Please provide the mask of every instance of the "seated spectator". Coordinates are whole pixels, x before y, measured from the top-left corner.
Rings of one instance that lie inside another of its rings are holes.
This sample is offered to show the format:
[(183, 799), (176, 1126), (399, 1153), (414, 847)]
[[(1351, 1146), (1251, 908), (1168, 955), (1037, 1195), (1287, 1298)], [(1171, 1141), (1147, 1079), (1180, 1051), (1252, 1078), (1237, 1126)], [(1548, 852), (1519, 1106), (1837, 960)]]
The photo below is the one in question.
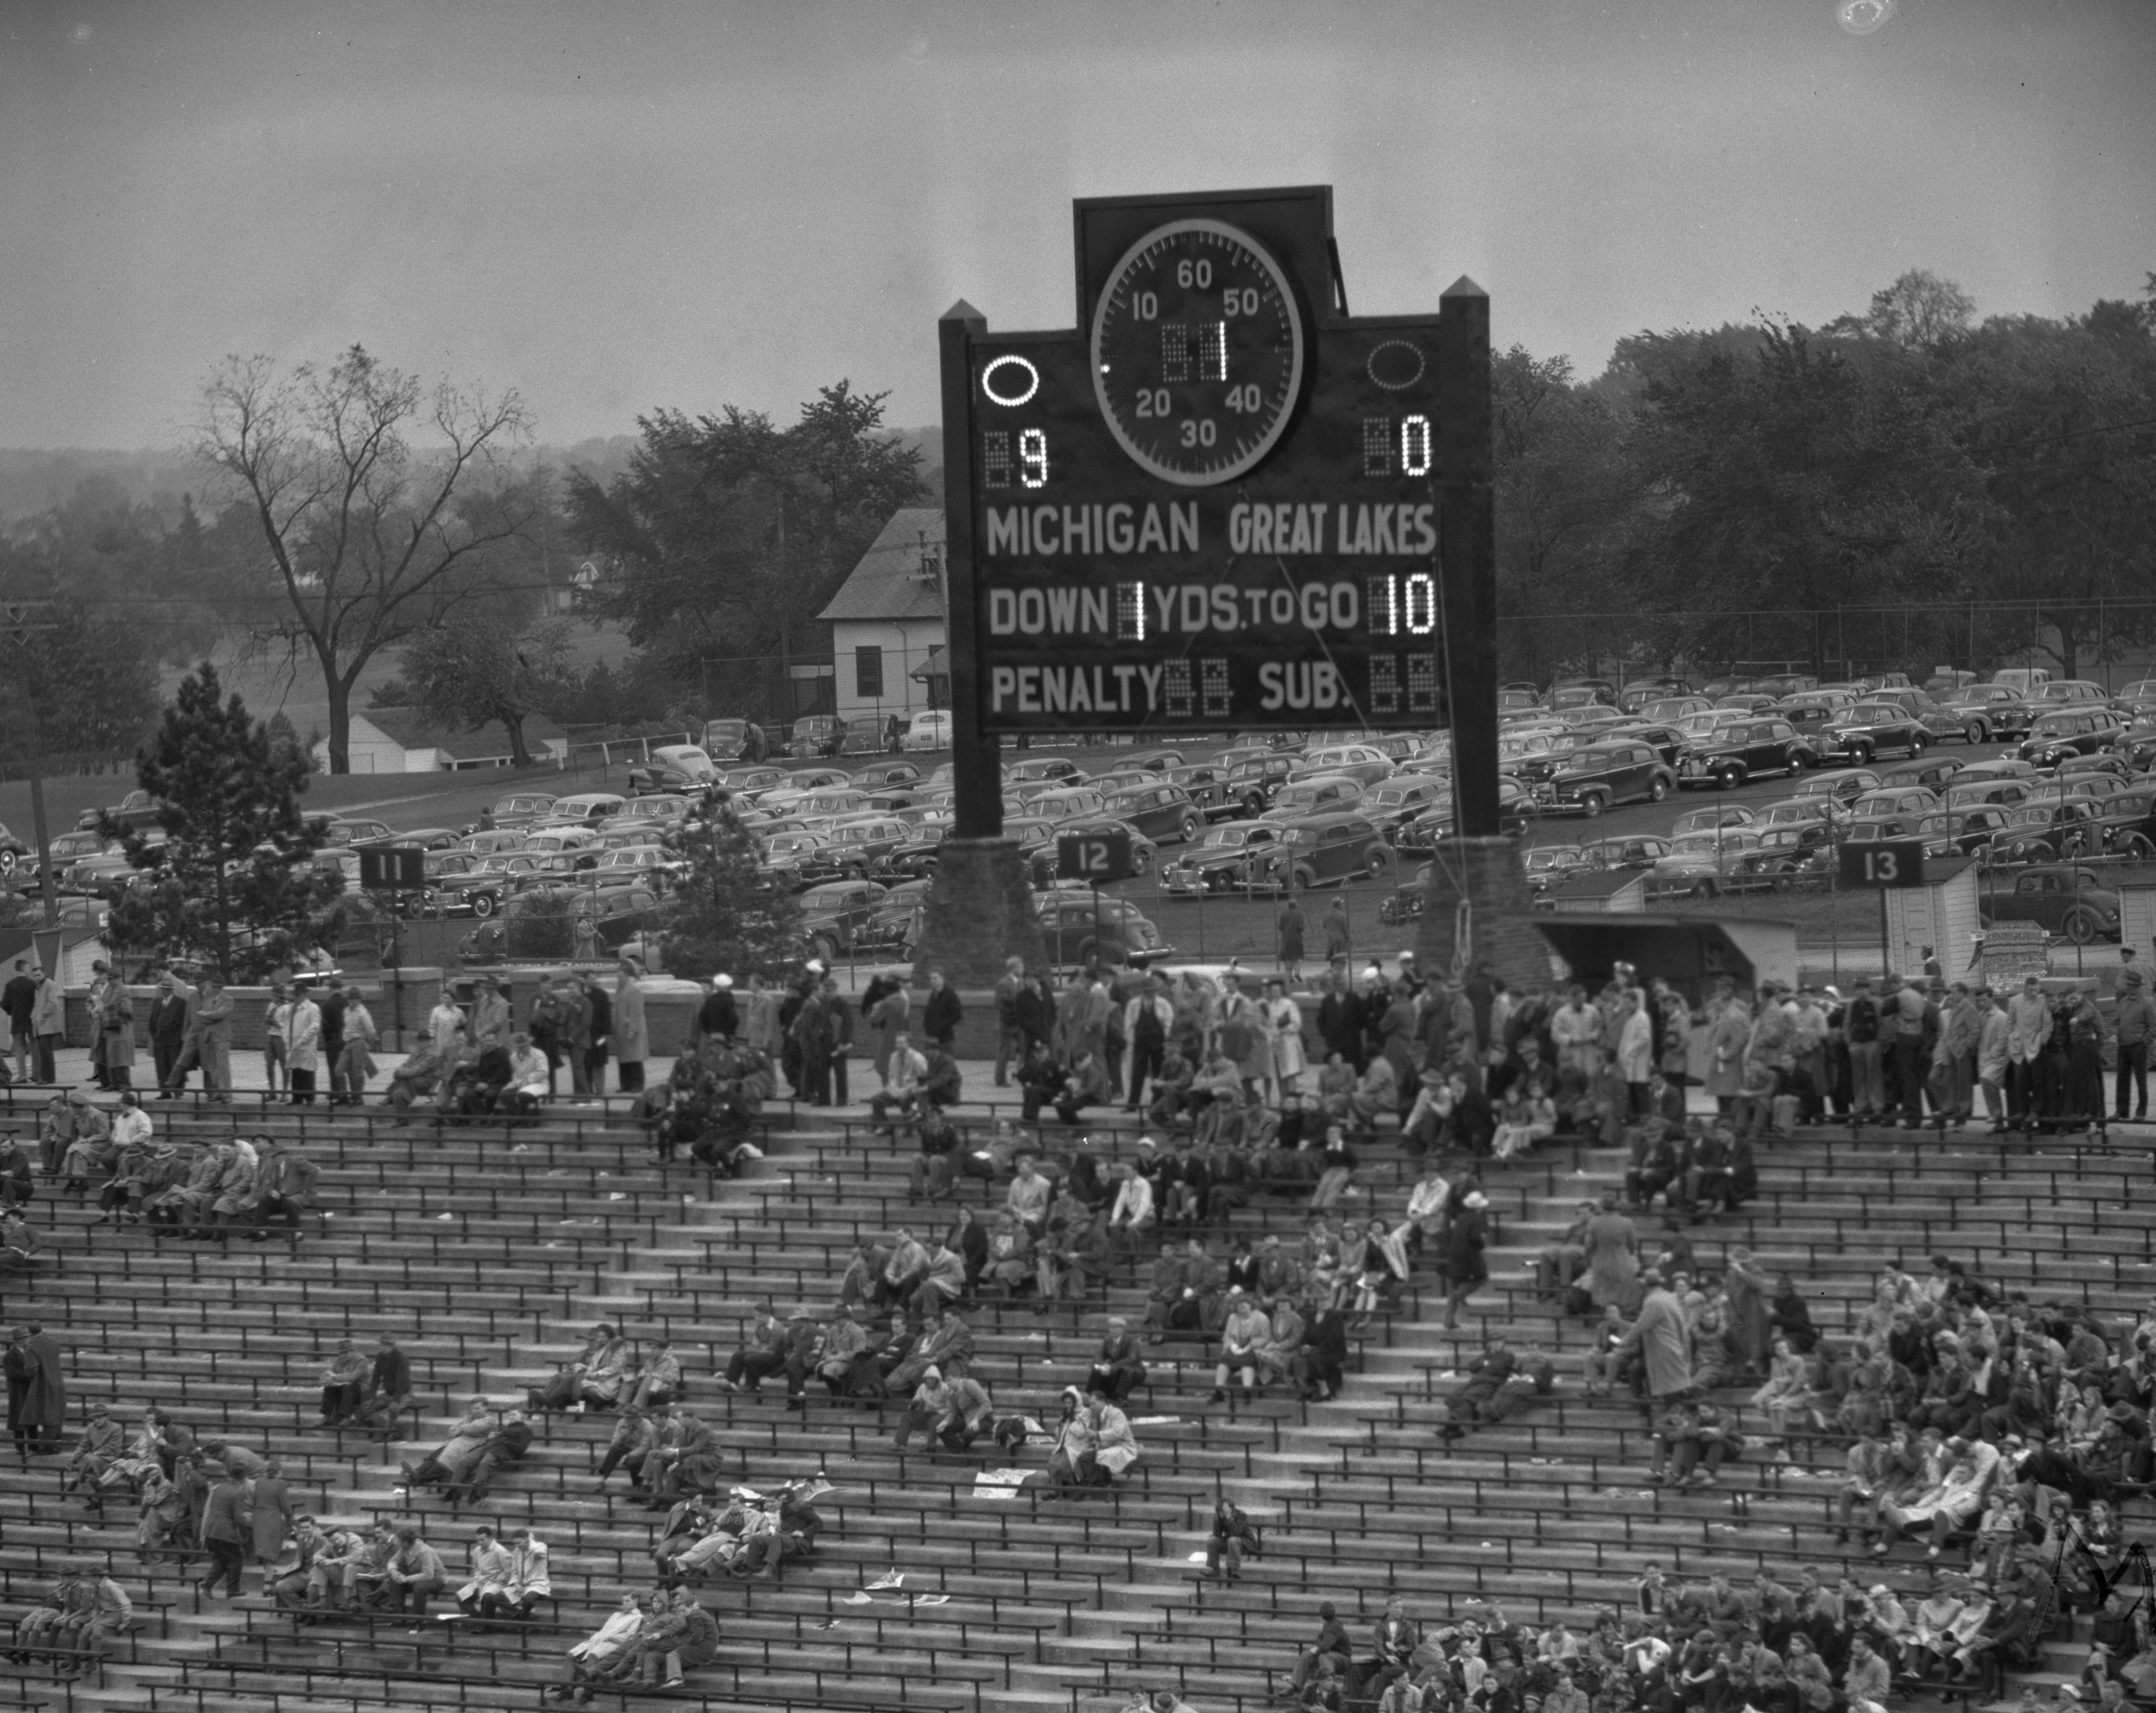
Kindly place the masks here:
[(513, 1033), (506, 1078), (494, 1101), (492, 1110), (522, 1116), (535, 1116), (541, 1103), (551, 1094), (551, 1074), (544, 1053), (533, 1044), (529, 1032), (521, 1029)]
[(1216, 1499), (1206, 1551), (1204, 1575), (1232, 1582), (1239, 1577), (1245, 1552), (1262, 1556), (1262, 1533), (1241, 1509), (1223, 1494)]
[(639, 1470), (639, 1486), (651, 1496), (646, 1500), (647, 1509), (665, 1509), (688, 1494), (715, 1492), (720, 1483), (726, 1452), (715, 1428), (675, 1406), (669, 1406), (660, 1418), (655, 1442)]
[(1036, 1159), (1029, 1153), (1017, 1157), (1016, 1174), (1006, 1193), (1005, 1208), (1023, 1223), (1030, 1237), (1037, 1239), (1045, 1232), (1049, 1208), (1056, 1192), (1055, 1183), (1040, 1171)]
[(484, 1396), (470, 1398), (464, 1413), (450, 1431), (449, 1436), (416, 1466), (407, 1461), (400, 1465), (407, 1490), (415, 1493), (423, 1486), (440, 1484), (452, 1495), (469, 1478), (493, 1428), (493, 1408)]
[(670, 1621), (663, 1628), (648, 1625), (637, 1639), (637, 1654), (644, 1664), (647, 1682), (669, 1689), (683, 1686), (685, 1672), (711, 1663), (717, 1655), (721, 1638), (716, 1619), (697, 1603), (694, 1592), (685, 1586), (673, 1591)]
[(1065, 1124), (1075, 1124), (1080, 1112), (1087, 1107), (1111, 1104), (1113, 1096), (1108, 1076), (1091, 1051), (1081, 1051), (1067, 1070), (1051, 1100), (1059, 1118)]
[(514, 1563), (513, 1554), (498, 1538), (493, 1527), (482, 1525), (475, 1531), (475, 1537), (468, 1551), (468, 1581), (456, 1592), (455, 1598), (459, 1611), (468, 1617), (477, 1617), (487, 1595), (506, 1595)]
[(759, 1298), (753, 1314), (744, 1320), (744, 1341), (732, 1357), (721, 1383), (729, 1390), (760, 1391), (762, 1381), (785, 1367), (786, 1325), (778, 1319), (770, 1298)]
[(926, 1370), (895, 1435), (897, 1449), (906, 1450), (915, 1431), (923, 1432), (944, 1450), (968, 1452), (980, 1435), (988, 1430), (993, 1411), (988, 1391), (970, 1377), (961, 1375), (947, 1379), (933, 1366)]
[[(535, 1436), (523, 1411), (512, 1408), (507, 1412), (483, 1442), (466, 1482), (461, 1502), (474, 1505), (485, 1501), (492, 1479), (502, 1469), (521, 1464), (529, 1451)], [(447, 1490), (453, 1503), (459, 1502), (454, 1488)]]
[(1126, 1316), (1110, 1316), (1103, 1340), (1089, 1371), (1086, 1391), (1121, 1405), (1147, 1377), (1147, 1370)]
[(998, 1218), (997, 1225), (989, 1237), (988, 1262), (983, 1272), (983, 1283), (1000, 1284), (1010, 1295), (1016, 1296), (1032, 1291), (1036, 1286), (1033, 1240), (1026, 1225), (1008, 1208)]
[(1120, 1408), (1097, 1398), (1087, 1402), (1075, 1387), (1064, 1389), (1064, 1416), (1056, 1433), (1045, 1478), (1046, 1485), (1060, 1491), (1108, 1486), (1135, 1461), (1139, 1454), (1127, 1417)]
[(1271, 1339), (1270, 1320), (1240, 1285), (1229, 1290), (1228, 1313), (1221, 1331), (1220, 1359), (1216, 1366), (1212, 1403), (1225, 1403), (1231, 1370), (1240, 1377), (1242, 1401), (1248, 1404), (1254, 1398), (1261, 1347)]
[(123, 1453), (126, 1435), (120, 1423), (110, 1419), (107, 1406), (101, 1401), (92, 1404), (90, 1416), (60, 1477), (60, 1491), (64, 1494), (79, 1486), (86, 1489), (85, 1504), (91, 1510), (101, 1510), (101, 1488), (107, 1471)]
[(644, 1625), (644, 1613), (638, 1596), (631, 1591), (623, 1594), (619, 1605), (593, 1634), (567, 1649), (568, 1669), (567, 1683), (542, 1690), (542, 1695), (551, 1695), (562, 1700), (588, 1703), (594, 1698), (589, 1683), (612, 1675), (610, 1668), (625, 1658), (634, 1658), (634, 1643)]
[(921, 1113), (915, 1124), (920, 1150), (912, 1165), (908, 1187), (909, 1199), (948, 1200), (955, 1198), (955, 1156), (959, 1142), (959, 1131), (940, 1110), (931, 1108)]
[(408, 1113), (422, 1100), (436, 1105), (470, 1040), (464, 1023), (459, 1023), (448, 1039), (439, 1041), (430, 1036), (392, 1073), (383, 1104), (402, 1113)]
[(1155, 1226), (1157, 1217), (1152, 1183), (1129, 1162), (1120, 1162), (1115, 1169), (1116, 1192), (1110, 1209), (1107, 1224), (1111, 1240), (1127, 1238), (1133, 1246), (1140, 1235)]
[(395, 1546), (383, 1569), (382, 1598), (388, 1610), (424, 1619), (431, 1597), (443, 1589), (446, 1582), (445, 1569), (439, 1554), (422, 1538), (417, 1528), (408, 1524), (394, 1531)]

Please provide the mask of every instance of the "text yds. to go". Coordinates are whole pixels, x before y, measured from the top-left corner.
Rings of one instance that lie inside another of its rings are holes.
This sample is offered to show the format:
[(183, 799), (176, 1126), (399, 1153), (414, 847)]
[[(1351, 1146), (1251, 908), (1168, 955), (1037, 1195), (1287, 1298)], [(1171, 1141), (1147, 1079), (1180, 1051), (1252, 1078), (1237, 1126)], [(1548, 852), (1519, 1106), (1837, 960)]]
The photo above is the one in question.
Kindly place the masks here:
[[(1118, 584), (1112, 588), (998, 588), (988, 591), (988, 628), (991, 635), (1090, 635), (1136, 641), (1165, 633), (1229, 633), (1268, 627), (1353, 632), (1363, 620), (1363, 592), (1355, 581), (1342, 580), (1291, 587), (1246, 587), (1230, 583)], [(1418, 610), (1434, 618), (1434, 592), (1421, 602)]]

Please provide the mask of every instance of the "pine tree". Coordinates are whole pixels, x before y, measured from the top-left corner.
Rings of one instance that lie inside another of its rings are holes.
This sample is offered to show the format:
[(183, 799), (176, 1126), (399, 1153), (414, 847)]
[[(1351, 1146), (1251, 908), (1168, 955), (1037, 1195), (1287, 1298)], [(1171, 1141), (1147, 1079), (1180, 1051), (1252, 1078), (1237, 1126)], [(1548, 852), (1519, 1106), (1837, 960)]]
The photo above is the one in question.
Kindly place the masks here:
[(700, 812), (666, 839), (669, 849), (690, 864), (680, 883), (662, 945), (668, 972), (701, 978), (722, 971), (741, 978), (752, 974), (779, 977), (790, 972), (803, 956), (798, 904), (763, 873), (753, 840), (721, 792), (708, 795)]
[(106, 931), (116, 946), (162, 958), (198, 958), (229, 980), (258, 980), (325, 932), (324, 912), (333, 912), (343, 885), (341, 871), (316, 869), (308, 860), (324, 841), (321, 829), (308, 825), (298, 804), (311, 775), (306, 758), (294, 744), (276, 742), (266, 724), (250, 716), (240, 695), (223, 699), (215, 668), (207, 663), (182, 682), (154, 739), (136, 757), (137, 782), (158, 803), (163, 843), (106, 821), (100, 830), (123, 840), (130, 857), (144, 874), (114, 902)]

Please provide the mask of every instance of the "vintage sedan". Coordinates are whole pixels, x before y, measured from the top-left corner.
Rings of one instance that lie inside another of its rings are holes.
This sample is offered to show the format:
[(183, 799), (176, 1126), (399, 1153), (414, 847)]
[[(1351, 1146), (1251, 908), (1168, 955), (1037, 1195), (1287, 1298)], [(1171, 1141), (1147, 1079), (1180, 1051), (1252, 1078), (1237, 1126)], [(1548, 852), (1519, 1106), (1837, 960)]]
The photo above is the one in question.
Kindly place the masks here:
[(1259, 887), (1289, 886), (1297, 890), (1342, 884), (1365, 876), (1382, 880), (1392, 872), (1395, 859), (1393, 849), (1372, 821), (1358, 812), (1312, 814), (1281, 825), (1280, 840), (1253, 862), (1253, 885)]
[(1539, 895), (1573, 875), (1599, 866), (1588, 851), (1578, 845), (1533, 846), (1522, 854), (1526, 881), (1531, 894)]
[(854, 950), (855, 932), (868, 922), (880, 906), (887, 889), (880, 883), (861, 880), (847, 880), (816, 885), (801, 895), (801, 931), (811, 956), (829, 965), (839, 954)]
[(2041, 766), (2055, 767), (2071, 757), (2092, 756), (2111, 746), (2127, 726), (2107, 705), (2075, 704), (2044, 712), (2036, 718), (2017, 752), (2020, 757)]
[(1830, 722), (1817, 738), (1823, 759), (1866, 768), (1881, 756), (1894, 755), (1922, 756), (1933, 741), (1922, 719), (1897, 701), (1867, 698)]
[(1241, 808), (1240, 799), (1232, 792), (1227, 769), (1211, 763), (1178, 764), (1167, 769), (1166, 777), (1189, 798), (1209, 823), (1236, 815)]
[(1601, 742), (1577, 750), (1557, 766), (1546, 788), (1537, 793), (1537, 800), (1552, 811), (1576, 811), (1592, 818), (1614, 806), (1635, 801), (1661, 802), (1675, 787), (1675, 776), (1656, 750), (1640, 740), (1618, 740)]
[(1356, 809), (1365, 791), (1360, 781), (1342, 776), (1328, 776), (1293, 780), (1281, 787), (1260, 818), (1278, 822), (1300, 819), (1322, 812)]
[(632, 795), (695, 792), (717, 782), (721, 775), (711, 758), (701, 746), (683, 744), (659, 746), (651, 750), (649, 757), (632, 763), (628, 771), (628, 788)]
[(1428, 774), (1400, 773), (1369, 788), (1360, 800), (1357, 808), (1389, 833), (1441, 802), (1450, 801), (1451, 789), (1450, 779)]
[(1315, 748), (1308, 751), (1291, 776), (1291, 780), (1324, 776), (1338, 776), (1353, 778), (1367, 786), (1390, 777), (1395, 770), (1395, 759), (1379, 750), (1364, 744), (1337, 744)]
[(1748, 828), (1724, 828), (1686, 835), (1673, 840), (1669, 852), (1648, 871), (1647, 889), (1651, 893), (1686, 895), (1702, 900), (1716, 897), (1746, 857), (1758, 848), (1763, 834)]
[(1761, 833), (1757, 846), (1743, 854), (1722, 880), (1722, 890), (1732, 893), (1811, 890), (1825, 885), (1835, 869), (1835, 851), (1834, 835), (1826, 823), (1810, 823), (1769, 827)]
[(1681, 751), (1676, 772), (1677, 782), (1688, 787), (1737, 788), (1751, 779), (1776, 773), (1795, 775), (1818, 763), (1819, 755), (1813, 741), (1799, 736), (1788, 720), (1775, 715), (1731, 721)]
[(1162, 864), (1158, 871), (1161, 890), (1173, 896), (1193, 896), (1203, 894), (1222, 894), (1249, 886), (1253, 857), (1276, 845), (1282, 832), (1277, 824), (1262, 821), (1230, 823), (1209, 828), (1196, 843), (1171, 861)]
[(1197, 837), (1206, 823), (1204, 813), (1181, 787), (1162, 780), (1125, 786), (1109, 793), (1102, 805), (1103, 813), (1128, 824), (1152, 840), (1188, 843)]
[(1157, 926), (1127, 900), (1086, 890), (1045, 891), (1036, 895), (1040, 924), (1050, 962), (1059, 966), (1101, 964), (1115, 965), (1169, 957), (1175, 949), (1165, 942)]
[(1939, 697), (1939, 706), (1961, 721), (1964, 739), (1973, 746), (2000, 739), (2016, 741), (2026, 736), (2035, 715), (2019, 693), (2008, 685), (1972, 685)]
[(2093, 869), (2079, 864), (2062, 864), (2026, 868), (2012, 874), (2009, 886), (1990, 885), (1979, 894), (1979, 926), (1987, 929), (1994, 921), (2024, 921), (2038, 922), (2050, 933), (2061, 935), (2076, 944), (2088, 944), (2100, 939), (2118, 939), (2120, 932), (2120, 898)]

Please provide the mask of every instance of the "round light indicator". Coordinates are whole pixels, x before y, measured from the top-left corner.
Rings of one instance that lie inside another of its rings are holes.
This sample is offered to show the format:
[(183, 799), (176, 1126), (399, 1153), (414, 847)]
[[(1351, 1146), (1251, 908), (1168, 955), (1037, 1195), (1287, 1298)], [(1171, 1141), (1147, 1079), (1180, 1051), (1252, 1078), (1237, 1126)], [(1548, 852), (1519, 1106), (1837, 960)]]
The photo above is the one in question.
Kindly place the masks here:
[(982, 372), (981, 382), (985, 396), (993, 403), (1010, 408), (1025, 404), (1034, 397), (1040, 385), (1039, 372), (1027, 358), (1008, 353), (992, 360)]
[(1402, 391), (1414, 385), (1424, 373), (1425, 360), (1422, 351), (1414, 344), (1394, 339), (1378, 345), (1371, 352), (1365, 367), (1370, 381), (1386, 390)]

